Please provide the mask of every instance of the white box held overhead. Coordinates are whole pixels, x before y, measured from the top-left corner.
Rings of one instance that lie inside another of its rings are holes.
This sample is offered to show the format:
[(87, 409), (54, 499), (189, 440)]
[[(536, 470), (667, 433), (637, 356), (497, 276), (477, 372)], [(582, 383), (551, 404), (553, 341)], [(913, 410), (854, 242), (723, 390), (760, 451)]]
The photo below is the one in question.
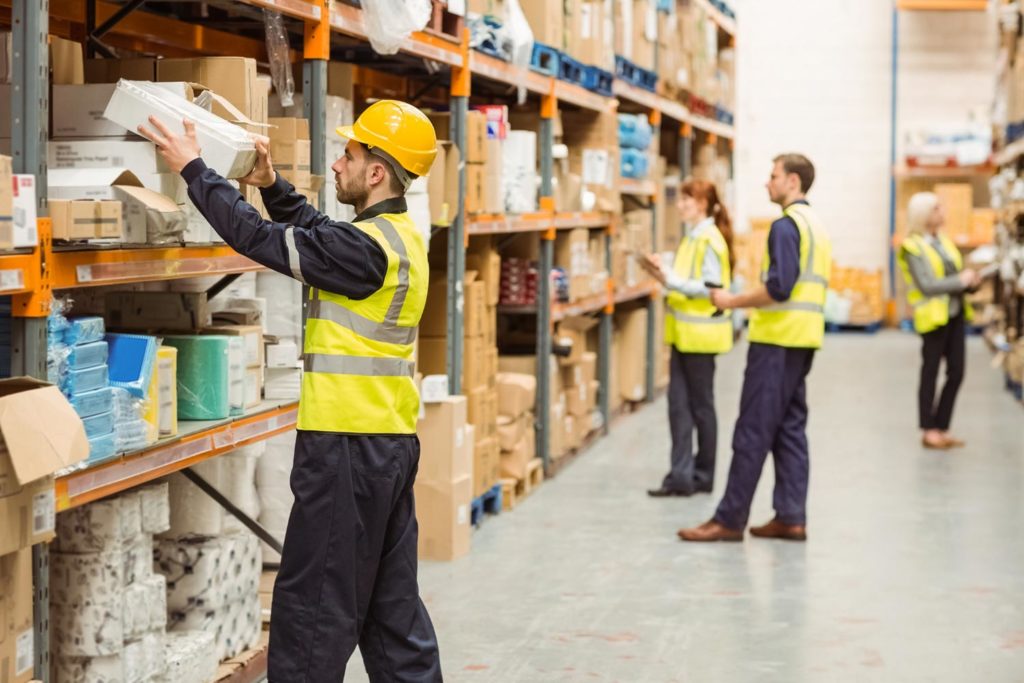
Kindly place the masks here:
[(217, 116), (182, 97), (172, 94), (152, 83), (122, 80), (118, 83), (103, 116), (135, 133), (140, 125), (151, 127), (149, 117), (154, 116), (175, 133), (182, 131), (182, 120), (188, 118), (195, 123), (197, 136), (205, 163), (226, 178), (238, 178), (247, 175), (255, 163), (256, 155), (252, 134), (240, 127)]

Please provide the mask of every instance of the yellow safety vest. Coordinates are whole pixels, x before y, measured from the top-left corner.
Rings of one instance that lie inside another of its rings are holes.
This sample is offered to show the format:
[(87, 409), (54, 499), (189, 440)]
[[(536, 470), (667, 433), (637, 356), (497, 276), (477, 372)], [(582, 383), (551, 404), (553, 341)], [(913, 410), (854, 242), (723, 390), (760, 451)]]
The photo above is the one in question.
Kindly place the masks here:
[[(681, 293), (672, 291), (667, 296), (668, 314), (665, 321), (665, 343), (673, 345), (680, 353), (694, 353), (715, 354), (728, 352), (732, 348), (734, 335), (731, 315), (727, 313), (713, 318), (715, 308), (707, 298), (689, 298)], [(704, 257), (710, 248), (718, 258), (722, 271), (722, 286), (728, 290), (731, 283), (731, 276), (727, 243), (716, 226), (710, 224), (697, 239), (690, 236), (684, 237), (676, 253), (673, 271), (684, 280), (701, 279)]]
[[(903, 243), (899, 251), (898, 264), (909, 287), (908, 300), (914, 311), (914, 328), (917, 333), (925, 334), (949, 323), (949, 312), (950, 296), (946, 294), (928, 297), (915, 284), (906, 259), (907, 253), (919, 257), (923, 256), (936, 278), (942, 278), (945, 271), (941, 254), (922, 235), (911, 235)], [(954, 243), (944, 235), (939, 235), (938, 239), (956, 267), (957, 271), (961, 270), (963, 265), (961, 253)], [(963, 307), (965, 317), (968, 322), (973, 319), (973, 311), (965, 301)]]
[[(387, 256), (388, 267), (382, 287), (365, 299), (358, 300), (310, 287), (305, 321), (304, 366), (297, 428), (301, 430), (361, 434), (415, 434), (419, 408), (419, 396), (414, 383), (414, 345), (418, 325), (425, 306), (429, 278), (426, 246), (421, 234), (406, 212), (382, 215), (353, 224), (378, 242)], [(292, 269), (297, 270), (297, 257)], [(294, 243), (289, 231), (286, 236)]]
[[(751, 313), (748, 332), (750, 341), (792, 348), (821, 348), (824, 336), (824, 307), (828, 282), (831, 272), (831, 243), (818, 218), (807, 204), (794, 204), (784, 209), (784, 214), (794, 220), (800, 235), (800, 274), (787, 301), (755, 309)], [(766, 281), (771, 261), (771, 252), (767, 250), (762, 265), (762, 281)]]

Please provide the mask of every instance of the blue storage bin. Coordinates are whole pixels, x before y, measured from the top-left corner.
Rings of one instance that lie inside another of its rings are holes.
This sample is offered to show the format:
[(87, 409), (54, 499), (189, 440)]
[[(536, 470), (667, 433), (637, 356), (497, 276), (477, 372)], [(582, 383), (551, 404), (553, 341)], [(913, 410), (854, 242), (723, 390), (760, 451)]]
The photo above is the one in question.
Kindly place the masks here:
[(86, 432), (87, 438), (95, 438), (109, 434), (114, 431), (114, 415), (112, 410), (107, 412), (102, 413), (86, 418), (82, 420)]
[(649, 148), (653, 139), (653, 131), (646, 115), (640, 114), (618, 114), (619, 143), (621, 148), (638, 149), (645, 150)]
[(113, 432), (96, 438), (89, 439), (90, 451), (88, 461), (90, 463), (100, 462), (108, 459), (116, 455), (117, 451), (115, 441), (115, 435)]
[(68, 318), (68, 326), (63, 333), (65, 343), (72, 346), (98, 341), (104, 339), (105, 326), (104, 319), (100, 317), (91, 316), (89, 317)]
[(112, 411), (114, 407), (113, 396), (111, 388), (106, 387), (96, 390), (79, 394), (75, 396), (71, 397), (70, 401), (77, 414), (82, 418), (86, 418)]
[(622, 149), (620, 154), (621, 160), (621, 174), (623, 178), (638, 179), (642, 179), (647, 177), (649, 170), (649, 159), (647, 154), (639, 150), (631, 149)]
[(149, 388), (159, 344), (156, 337), (130, 334), (107, 334), (106, 339), (109, 346), (109, 374), (111, 386), (125, 389), (136, 398), (145, 398)]
[(69, 370), (65, 382), (66, 393), (72, 396), (106, 387), (108, 384), (108, 368), (105, 364), (90, 368)]
[(73, 369), (83, 369), (106, 364), (108, 359), (108, 345), (106, 341), (98, 341), (71, 347), (68, 362), (69, 367)]

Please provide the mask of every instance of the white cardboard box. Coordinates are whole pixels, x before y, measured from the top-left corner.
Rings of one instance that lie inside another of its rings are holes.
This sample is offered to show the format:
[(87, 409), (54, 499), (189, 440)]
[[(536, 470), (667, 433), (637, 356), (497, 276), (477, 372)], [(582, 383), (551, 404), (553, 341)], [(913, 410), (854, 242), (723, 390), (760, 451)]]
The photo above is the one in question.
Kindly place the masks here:
[(239, 126), (217, 116), (185, 98), (171, 93), (148, 82), (120, 80), (117, 85), (104, 113), (104, 117), (131, 131), (136, 131), (139, 125), (149, 125), (149, 116), (154, 115), (168, 128), (181, 132), (183, 118), (187, 117), (195, 123), (197, 136), (205, 163), (226, 178), (238, 178), (247, 175), (255, 165), (256, 155), (252, 134)]
[(50, 169), (93, 169), (126, 168), (137, 174), (146, 175), (170, 172), (157, 153), (153, 144), (143, 138), (130, 139), (62, 140), (51, 140), (48, 145), (48, 163)]
[(142, 183), (132, 172), (122, 168), (112, 168), (85, 169), (67, 168), (50, 168), (47, 175), (49, 197), (59, 199), (96, 199), (119, 200), (114, 190), (114, 186), (130, 186), (141, 187)]
[(35, 247), (38, 242), (37, 229), (36, 194), (35, 176), (28, 174), (13, 174), (13, 219), (12, 248)]
[[(104, 118), (104, 112), (116, 87), (116, 83), (94, 83), (82, 85), (53, 85), (51, 111), (53, 112), (52, 139), (73, 138), (122, 137), (126, 135), (126, 128)], [(162, 82), (153, 84), (175, 94), (191, 98), (192, 88), (189, 84), (181, 82)]]

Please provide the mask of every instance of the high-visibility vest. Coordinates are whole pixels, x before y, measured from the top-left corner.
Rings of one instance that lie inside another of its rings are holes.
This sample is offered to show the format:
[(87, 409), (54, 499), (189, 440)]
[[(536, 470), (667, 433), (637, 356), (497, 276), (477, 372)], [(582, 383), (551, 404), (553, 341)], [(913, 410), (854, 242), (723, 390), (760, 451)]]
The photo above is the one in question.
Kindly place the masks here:
[[(903, 243), (899, 251), (898, 262), (908, 287), (908, 303), (913, 307), (915, 332), (925, 334), (949, 323), (949, 313), (950, 297), (947, 293), (928, 297), (916, 286), (907, 263), (907, 253), (923, 258), (935, 278), (943, 278), (945, 271), (942, 256), (922, 235), (911, 235)], [(947, 255), (951, 258), (958, 272), (962, 269), (963, 263), (961, 253), (955, 244), (944, 235), (939, 235), (938, 238)], [(973, 320), (973, 312), (970, 306), (965, 303), (963, 309), (967, 321)]]
[[(734, 335), (731, 313), (712, 317), (716, 309), (707, 298), (690, 298), (681, 293), (672, 291), (666, 297), (668, 309), (665, 321), (665, 342), (672, 345), (681, 353), (715, 354), (728, 352), (732, 348)], [(716, 255), (721, 265), (723, 288), (728, 289), (731, 283), (731, 276), (727, 243), (716, 226), (712, 223), (696, 238), (689, 236), (684, 237), (676, 253), (674, 264), (674, 273), (685, 280), (700, 280), (705, 256), (709, 248)]]
[[(750, 341), (792, 348), (821, 348), (824, 336), (824, 307), (828, 282), (831, 272), (831, 243), (816, 214), (805, 204), (794, 204), (784, 209), (784, 214), (794, 220), (800, 235), (800, 273), (788, 300), (755, 309), (751, 312), (748, 333)], [(766, 250), (762, 265), (762, 281), (766, 281), (771, 262), (770, 250)]]
[[(414, 383), (414, 345), (417, 329), (426, 301), (429, 273), (426, 245), (421, 234), (407, 213), (382, 214), (353, 224), (373, 238), (385, 252), (388, 264), (383, 286), (368, 297), (358, 300), (310, 287), (305, 317), (304, 364), (297, 428), (301, 430), (361, 434), (415, 434), (419, 409), (419, 396)], [(292, 271), (298, 272), (298, 252), (290, 248), (294, 261)], [(293, 244), (294, 239), (290, 232), (286, 234)]]

